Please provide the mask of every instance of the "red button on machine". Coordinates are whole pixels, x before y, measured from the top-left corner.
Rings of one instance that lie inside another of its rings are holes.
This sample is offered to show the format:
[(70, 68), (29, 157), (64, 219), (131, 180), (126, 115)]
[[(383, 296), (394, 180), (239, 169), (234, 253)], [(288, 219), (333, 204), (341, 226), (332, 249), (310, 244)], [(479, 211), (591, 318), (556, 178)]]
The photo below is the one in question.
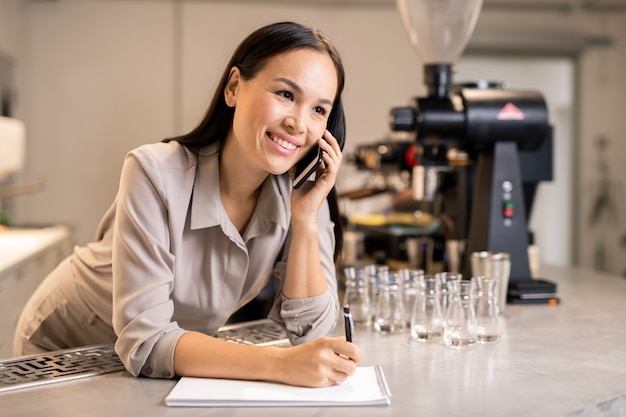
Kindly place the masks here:
[(514, 209), (513, 202), (511, 201), (505, 201), (503, 205), (503, 214), (505, 218), (512, 218), (514, 215)]

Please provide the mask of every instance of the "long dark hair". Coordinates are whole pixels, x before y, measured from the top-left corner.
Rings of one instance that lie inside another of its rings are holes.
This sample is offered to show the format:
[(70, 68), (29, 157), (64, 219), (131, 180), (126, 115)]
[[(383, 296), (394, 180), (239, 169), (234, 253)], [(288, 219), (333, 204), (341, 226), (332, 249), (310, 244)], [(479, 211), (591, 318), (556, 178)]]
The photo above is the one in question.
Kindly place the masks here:
[[(338, 86), (332, 109), (326, 127), (341, 144), (345, 143), (345, 117), (341, 97), (345, 80), (345, 73), (341, 59), (335, 47), (319, 30), (291, 22), (279, 22), (262, 27), (253, 32), (239, 44), (226, 67), (207, 110), (199, 125), (186, 134), (164, 140), (165, 142), (176, 141), (196, 152), (201, 148), (212, 143), (225, 140), (232, 126), (234, 115), (234, 109), (226, 105), (224, 94), (231, 68), (238, 67), (242, 78), (248, 80), (254, 78), (264, 67), (270, 58), (283, 53), (305, 48), (328, 54), (333, 62), (337, 72)], [(335, 244), (334, 257), (337, 262), (343, 246), (343, 233), (335, 186), (327, 196), (331, 218), (334, 223)]]

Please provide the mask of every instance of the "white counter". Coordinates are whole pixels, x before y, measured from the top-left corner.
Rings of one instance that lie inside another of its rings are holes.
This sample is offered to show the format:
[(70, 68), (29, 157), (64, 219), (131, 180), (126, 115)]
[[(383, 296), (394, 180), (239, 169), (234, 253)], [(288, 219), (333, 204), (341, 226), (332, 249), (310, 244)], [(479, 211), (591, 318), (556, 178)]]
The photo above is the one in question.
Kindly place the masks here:
[(30, 296), (47, 274), (66, 256), (71, 252), (72, 247), (71, 234), (67, 227), (61, 225), (43, 228), (32, 228), (0, 230), (0, 359), (11, 357), (12, 353), (12, 343), (14, 331), (21, 310)]
[(68, 229), (63, 226), (53, 226), (44, 228), (20, 228), (0, 230), (0, 277), (11, 269), (21, 264), (36, 254), (68, 238), (70, 234)]
[(434, 416), (439, 417), (484, 416), (504, 417), (555, 416), (626, 416), (626, 280), (620, 277), (573, 268), (542, 267), (542, 276), (559, 284), (560, 305), (509, 305), (502, 340), (495, 345), (480, 345), (462, 351), (436, 344), (409, 343), (407, 334), (387, 336), (368, 331), (356, 332), (354, 341), (359, 344), (366, 356), (363, 365), (382, 364), (393, 398), (390, 407), (304, 408), (173, 408), (164, 406), (164, 399), (176, 381), (132, 377), (126, 372), (117, 372), (83, 379), (0, 393), (0, 415), (5, 416), (167, 416), (294, 417)]

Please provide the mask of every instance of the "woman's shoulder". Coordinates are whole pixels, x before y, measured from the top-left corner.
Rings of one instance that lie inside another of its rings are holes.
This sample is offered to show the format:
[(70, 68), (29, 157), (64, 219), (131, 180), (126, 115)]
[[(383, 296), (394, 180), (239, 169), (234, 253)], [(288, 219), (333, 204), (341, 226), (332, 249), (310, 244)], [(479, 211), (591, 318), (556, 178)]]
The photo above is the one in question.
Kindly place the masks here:
[(185, 169), (197, 164), (197, 155), (187, 148), (178, 142), (174, 141), (168, 142), (161, 142), (146, 144), (138, 147), (130, 151), (128, 155), (136, 158), (141, 164), (152, 164), (157, 165), (162, 168), (181, 169)]

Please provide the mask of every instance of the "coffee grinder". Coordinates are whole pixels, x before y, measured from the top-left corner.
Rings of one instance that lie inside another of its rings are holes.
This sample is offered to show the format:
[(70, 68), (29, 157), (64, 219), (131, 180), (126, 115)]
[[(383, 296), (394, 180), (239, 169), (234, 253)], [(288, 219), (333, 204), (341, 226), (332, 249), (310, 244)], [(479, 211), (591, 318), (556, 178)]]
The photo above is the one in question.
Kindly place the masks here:
[[(413, 169), (413, 197), (417, 200), (428, 198), (441, 190), (441, 166), (447, 164), (457, 174), (452, 187), (453, 202), (445, 207), (454, 221), (454, 238), (462, 242), (461, 267), (465, 277), (471, 277), (469, 254), (479, 251), (508, 252), (511, 260), (510, 287), (517, 281), (525, 282), (531, 279), (528, 255), (529, 232), (527, 226), (528, 214), (537, 183), (552, 177), (551, 144), (552, 132), (548, 122), (547, 106), (540, 92), (509, 90), (493, 83), (457, 84), (452, 83), (453, 65), (464, 49), (475, 26), (483, 0), (397, 0), (398, 9), (411, 43), (424, 63), (424, 81), (428, 91), (426, 96), (412, 98), (408, 106), (393, 108), (390, 115), (391, 130), (413, 132), (420, 152), (418, 163)], [(451, 151), (464, 158), (450, 158)], [(525, 203), (524, 188), (528, 191)], [(538, 170), (546, 174), (535, 175)], [(524, 179), (522, 172), (528, 173)]]

